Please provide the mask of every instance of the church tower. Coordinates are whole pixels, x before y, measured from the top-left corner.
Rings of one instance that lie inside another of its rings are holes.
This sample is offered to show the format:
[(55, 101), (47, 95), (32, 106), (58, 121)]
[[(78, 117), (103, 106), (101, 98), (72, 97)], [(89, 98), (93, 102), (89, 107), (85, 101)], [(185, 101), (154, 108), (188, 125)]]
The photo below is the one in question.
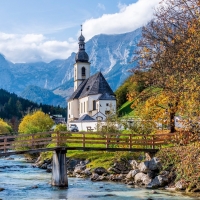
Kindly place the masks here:
[(82, 34), (82, 24), (81, 27), (81, 34), (79, 38), (78, 37), (79, 43), (79, 50), (76, 55), (75, 59), (76, 63), (74, 65), (74, 92), (78, 87), (84, 80), (89, 78), (90, 76), (90, 66), (89, 57), (87, 53), (85, 51), (85, 39), (83, 35)]

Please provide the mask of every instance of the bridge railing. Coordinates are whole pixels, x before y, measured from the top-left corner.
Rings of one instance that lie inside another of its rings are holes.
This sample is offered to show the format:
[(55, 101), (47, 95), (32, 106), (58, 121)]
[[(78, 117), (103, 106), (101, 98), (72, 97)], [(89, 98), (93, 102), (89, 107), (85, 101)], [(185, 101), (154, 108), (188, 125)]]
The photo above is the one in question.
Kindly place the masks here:
[(135, 148), (148, 149), (158, 149), (169, 144), (172, 145), (179, 143), (181, 141), (187, 141), (191, 140), (191, 136), (188, 134), (182, 136), (179, 134), (165, 134), (153, 135), (131, 134), (108, 133), (104, 133), (78, 132), (42, 132), (44, 133), (26, 134), (21, 134), (10, 136), (6, 136), (0, 137), (0, 151), (5, 152), (9, 150), (26, 150), (31, 149), (59, 147), (65, 146), (70, 147), (80, 147), (87, 148), (85, 147), (106, 148), (116, 148), (131, 149)]

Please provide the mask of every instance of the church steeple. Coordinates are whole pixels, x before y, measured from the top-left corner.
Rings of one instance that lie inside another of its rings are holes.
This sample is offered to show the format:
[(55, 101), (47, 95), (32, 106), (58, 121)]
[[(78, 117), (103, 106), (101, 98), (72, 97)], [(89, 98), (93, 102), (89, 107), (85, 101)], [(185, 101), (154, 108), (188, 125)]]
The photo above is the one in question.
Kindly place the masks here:
[(87, 53), (85, 51), (85, 38), (82, 33), (82, 24), (81, 27), (81, 34), (78, 39), (79, 40), (78, 45), (79, 43), (79, 49), (76, 55), (75, 59), (76, 63), (74, 65), (74, 92), (82, 82), (86, 79), (90, 77), (90, 66), (89, 57)]
[(79, 50), (76, 55), (75, 60), (76, 62), (80, 61), (81, 62), (88, 62), (89, 58), (88, 54), (85, 52), (85, 38), (82, 34), (82, 24), (81, 27), (81, 34), (78, 39), (79, 40), (78, 45), (79, 43)]
[(79, 41), (79, 52), (81, 50), (85, 50), (85, 41), (84, 43), (85, 39), (85, 38), (82, 34), (82, 24), (81, 27), (81, 34), (78, 39)]

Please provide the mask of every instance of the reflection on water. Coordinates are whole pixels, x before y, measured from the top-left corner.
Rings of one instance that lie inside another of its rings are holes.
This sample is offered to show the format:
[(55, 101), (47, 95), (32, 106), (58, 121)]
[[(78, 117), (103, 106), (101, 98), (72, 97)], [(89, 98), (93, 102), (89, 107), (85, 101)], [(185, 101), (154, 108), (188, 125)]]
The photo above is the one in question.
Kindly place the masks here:
[(102, 182), (92, 182), (86, 179), (69, 178), (69, 188), (64, 188), (52, 187), (50, 184), (51, 174), (47, 173), (43, 170), (37, 168), (33, 168), (31, 164), (27, 164), (22, 157), (17, 156), (13, 156), (14, 160), (10, 160), (0, 159), (0, 188), (5, 188), (0, 194), (0, 199), (7, 200), (44, 200), (48, 199), (59, 200), (121, 200), (151, 200), (189, 200), (196, 199), (183, 196), (181, 196), (176, 193), (171, 193), (164, 191), (159, 191), (158, 189), (156, 194), (152, 194), (152, 190), (148, 190), (137, 188), (132, 188), (126, 185), (120, 183)]

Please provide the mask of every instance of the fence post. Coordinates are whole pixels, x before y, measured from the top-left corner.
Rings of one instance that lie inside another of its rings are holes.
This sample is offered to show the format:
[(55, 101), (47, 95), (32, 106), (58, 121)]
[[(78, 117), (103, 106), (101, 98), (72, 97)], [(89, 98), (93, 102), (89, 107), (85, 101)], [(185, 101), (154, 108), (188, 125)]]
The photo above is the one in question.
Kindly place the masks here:
[(132, 134), (130, 134), (129, 137), (129, 147), (131, 150), (132, 146)]
[(33, 134), (31, 139), (32, 139), (31, 143), (32, 147), (33, 150), (34, 146), (34, 135)]
[(155, 140), (154, 142), (155, 136), (153, 134), (152, 139), (152, 149), (155, 149)]
[(6, 148), (7, 138), (4, 138), (4, 153), (6, 153)]
[(107, 143), (109, 143), (108, 136), (106, 133), (106, 148), (109, 148), (109, 144)]
[(82, 137), (83, 144), (83, 147), (85, 147), (85, 133), (83, 133), (82, 135), (83, 139)]
[(57, 134), (56, 138), (57, 142), (57, 148), (60, 144), (60, 135), (58, 130), (56, 133)]

